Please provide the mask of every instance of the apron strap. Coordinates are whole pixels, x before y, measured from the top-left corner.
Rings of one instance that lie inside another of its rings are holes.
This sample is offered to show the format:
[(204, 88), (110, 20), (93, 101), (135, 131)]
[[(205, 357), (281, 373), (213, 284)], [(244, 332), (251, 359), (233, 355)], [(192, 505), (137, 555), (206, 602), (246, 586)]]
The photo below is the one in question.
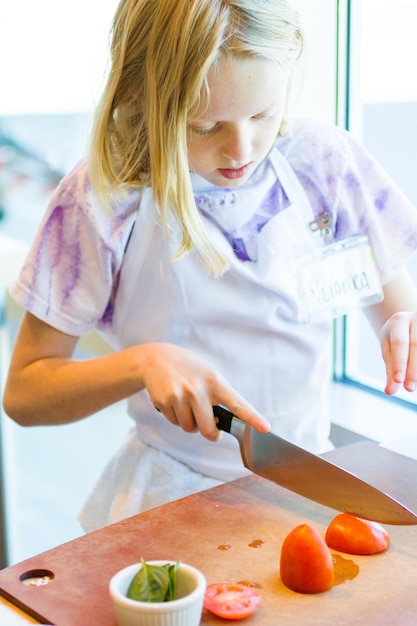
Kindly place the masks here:
[(315, 221), (317, 217), (314, 213), (309, 200), (305, 191), (293, 169), (283, 155), (276, 148), (269, 156), (272, 166), (288, 197), (291, 203), (296, 204), (300, 210), (305, 220), (306, 228), (317, 245), (325, 245), (324, 238), (313, 232), (310, 227), (311, 222)]
[(132, 230), (122, 264), (119, 280), (119, 286), (117, 291), (116, 300), (123, 302), (123, 306), (115, 306), (114, 317), (114, 325), (119, 328), (123, 328), (130, 307), (138, 277), (149, 248), (152, 237), (155, 227), (155, 218), (153, 204), (153, 194), (151, 188), (147, 187), (143, 191), (135, 222)]

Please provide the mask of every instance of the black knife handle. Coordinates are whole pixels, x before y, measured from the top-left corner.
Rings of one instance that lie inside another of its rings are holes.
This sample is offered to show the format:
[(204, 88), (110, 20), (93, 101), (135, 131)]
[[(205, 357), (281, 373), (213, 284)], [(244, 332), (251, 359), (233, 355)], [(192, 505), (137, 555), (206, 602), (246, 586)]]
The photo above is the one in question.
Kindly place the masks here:
[(218, 429), (226, 432), (230, 433), (232, 424), (233, 414), (225, 408), (218, 405), (214, 405), (213, 408), (213, 413), (215, 417), (216, 425)]

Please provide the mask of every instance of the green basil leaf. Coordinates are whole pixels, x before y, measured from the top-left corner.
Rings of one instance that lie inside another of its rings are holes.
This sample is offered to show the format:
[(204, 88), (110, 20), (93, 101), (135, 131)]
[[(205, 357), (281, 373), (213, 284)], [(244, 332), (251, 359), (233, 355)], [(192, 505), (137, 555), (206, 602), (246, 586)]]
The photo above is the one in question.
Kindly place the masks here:
[(169, 601), (173, 600), (175, 596), (176, 582), (176, 578), (177, 572), (180, 562), (176, 562), (175, 564), (166, 564), (165, 567), (167, 569), (169, 576), (169, 583), (165, 599), (165, 601)]
[(139, 601), (152, 602), (163, 602), (165, 600), (170, 582), (170, 575), (166, 568), (162, 566), (149, 565), (141, 558), (142, 566), (133, 579), (129, 587), (127, 594), (128, 598)]

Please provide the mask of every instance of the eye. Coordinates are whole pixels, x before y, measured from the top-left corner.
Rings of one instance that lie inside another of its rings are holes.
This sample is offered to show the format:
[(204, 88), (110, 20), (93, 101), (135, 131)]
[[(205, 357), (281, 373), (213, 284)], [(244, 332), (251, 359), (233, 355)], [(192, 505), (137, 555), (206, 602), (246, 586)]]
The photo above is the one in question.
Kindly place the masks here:
[(267, 121), (265, 122), (273, 121), (277, 118), (276, 117), (272, 115), (266, 113), (262, 113), (252, 117), (253, 120), (260, 121)]
[(208, 127), (203, 128), (201, 127), (191, 126), (191, 132), (199, 136), (209, 136), (215, 133), (218, 129), (218, 125), (216, 123), (215, 125)]

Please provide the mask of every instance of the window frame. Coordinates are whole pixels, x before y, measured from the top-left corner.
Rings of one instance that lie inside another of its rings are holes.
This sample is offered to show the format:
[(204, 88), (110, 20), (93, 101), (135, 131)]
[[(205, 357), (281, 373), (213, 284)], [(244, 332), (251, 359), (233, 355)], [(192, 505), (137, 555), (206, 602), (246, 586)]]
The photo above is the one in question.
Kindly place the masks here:
[[(363, 4), (362, 0), (337, 0), (337, 61), (336, 84), (336, 124), (359, 136), (362, 131), (362, 118), (359, 94), (358, 73), (354, 70), (358, 67), (360, 60), (360, 46), (358, 42), (361, 32), (361, 12)], [(368, 393), (394, 405), (415, 410), (417, 405), (417, 397), (401, 395), (389, 396), (382, 389), (378, 388), (363, 375), (355, 376), (351, 369), (355, 367), (349, 364), (349, 337), (354, 333), (359, 337), (358, 323), (358, 313), (355, 312), (334, 320), (333, 381)]]

